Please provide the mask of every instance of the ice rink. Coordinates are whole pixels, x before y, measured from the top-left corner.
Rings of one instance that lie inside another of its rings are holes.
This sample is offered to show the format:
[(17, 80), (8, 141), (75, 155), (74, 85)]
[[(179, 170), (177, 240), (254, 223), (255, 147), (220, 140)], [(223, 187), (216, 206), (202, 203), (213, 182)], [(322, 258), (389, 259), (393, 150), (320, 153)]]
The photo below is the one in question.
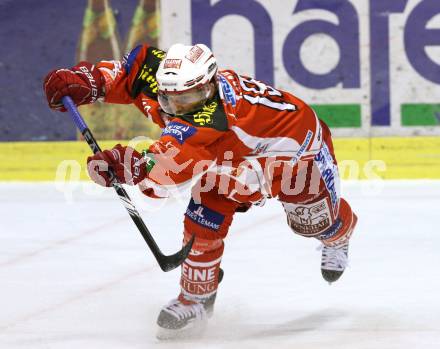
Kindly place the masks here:
[[(280, 203), (273, 200), (244, 214), (237, 214), (226, 242), (223, 264), (225, 276), (219, 290), (215, 313), (204, 336), (200, 338), (161, 342), (155, 338), (157, 316), (162, 306), (178, 293), (179, 270), (165, 273), (160, 270), (139, 233), (112, 189), (102, 190), (93, 184), (75, 183), (67, 187), (64, 193), (52, 183), (38, 184), (0, 184), (0, 349), (51, 349), (220, 348), (262, 348), (389, 349), (440, 348), (440, 233), (438, 219), (440, 215), (440, 181), (389, 181), (385, 182), (343, 182), (343, 193), (359, 216), (359, 222), (350, 246), (350, 266), (338, 282), (330, 286), (321, 278), (319, 242), (293, 235), (287, 226)], [(171, 253), (180, 249), (183, 215), (186, 201), (170, 200), (165, 204), (151, 200), (141, 205), (142, 196), (135, 194), (134, 199), (141, 209), (143, 217), (164, 252)]]

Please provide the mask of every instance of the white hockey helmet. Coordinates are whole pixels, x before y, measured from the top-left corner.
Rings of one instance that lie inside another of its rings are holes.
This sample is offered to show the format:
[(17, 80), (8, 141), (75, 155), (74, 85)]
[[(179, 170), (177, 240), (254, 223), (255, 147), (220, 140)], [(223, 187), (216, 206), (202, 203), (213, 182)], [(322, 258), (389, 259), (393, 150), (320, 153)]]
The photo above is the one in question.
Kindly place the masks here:
[(175, 115), (180, 115), (200, 109), (211, 95), (212, 89), (208, 84), (217, 72), (217, 63), (210, 49), (205, 44), (199, 44), (192, 46), (188, 46), (181, 44), (174, 44), (169, 49), (165, 57), (160, 64), (156, 74), (156, 78), (158, 85), (158, 100), (163, 110), (167, 113)]

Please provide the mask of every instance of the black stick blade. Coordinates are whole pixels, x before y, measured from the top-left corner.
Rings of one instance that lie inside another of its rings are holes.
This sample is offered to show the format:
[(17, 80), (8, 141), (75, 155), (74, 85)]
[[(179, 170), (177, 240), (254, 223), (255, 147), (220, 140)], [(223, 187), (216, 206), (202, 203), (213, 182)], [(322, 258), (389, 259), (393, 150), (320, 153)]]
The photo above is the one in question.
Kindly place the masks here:
[(195, 235), (193, 235), (190, 240), (181, 250), (176, 253), (172, 255), (166, 256), (164, 255), (159, 258), (158, 261), (161, 268), (164, 272), (170, 271), (176, 268), (182, 264), (183, 262), (188, 256), (191, 250), (193, 243), (194, 243)]

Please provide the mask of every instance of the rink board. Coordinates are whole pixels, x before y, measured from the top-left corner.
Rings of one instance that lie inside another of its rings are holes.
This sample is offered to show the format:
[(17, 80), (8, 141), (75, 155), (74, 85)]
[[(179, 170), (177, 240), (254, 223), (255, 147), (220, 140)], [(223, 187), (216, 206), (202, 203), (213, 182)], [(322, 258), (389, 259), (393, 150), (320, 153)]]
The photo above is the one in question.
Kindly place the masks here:
[[(338, 138), (334, 140), (337, 158), (341, 169), (341, 176), (345, 179), (416, 179), (420, 178), (433, 179), (440, 179), (440, 137), (396, 137), (394, 138)], [(73, 169), (67, 173), (68, 178), (84, 180), (88, 178), (84, 166), (86, 159), (90, 154), (90, 150), (85, 142), (22, 142), (0, 143), (0, 181), (7, 181), (17, 180), (24, 181), (48, 181), (61, 178), (60, 171), (57, 178), (57, 169), (64, 167)], [(127, 142), (115, 141), (101, 141), (101, 148), (109, 148), (118, 142), (127, 144)]]

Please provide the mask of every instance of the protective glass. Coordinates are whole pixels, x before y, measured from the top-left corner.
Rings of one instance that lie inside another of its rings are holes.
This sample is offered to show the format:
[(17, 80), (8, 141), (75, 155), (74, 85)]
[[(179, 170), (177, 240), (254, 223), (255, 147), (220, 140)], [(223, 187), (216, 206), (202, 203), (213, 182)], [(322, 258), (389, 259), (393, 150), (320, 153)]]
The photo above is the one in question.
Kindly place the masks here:
[(162, 109), (167, 113), (173, 115), (181, 115), (190, 113), (195, 111), (199, 109), (204, 105), (208, 98), (210, 93), (210, 89), (209, 84), (205, 84), (185, 91), (158, 91), (158, 101)]

